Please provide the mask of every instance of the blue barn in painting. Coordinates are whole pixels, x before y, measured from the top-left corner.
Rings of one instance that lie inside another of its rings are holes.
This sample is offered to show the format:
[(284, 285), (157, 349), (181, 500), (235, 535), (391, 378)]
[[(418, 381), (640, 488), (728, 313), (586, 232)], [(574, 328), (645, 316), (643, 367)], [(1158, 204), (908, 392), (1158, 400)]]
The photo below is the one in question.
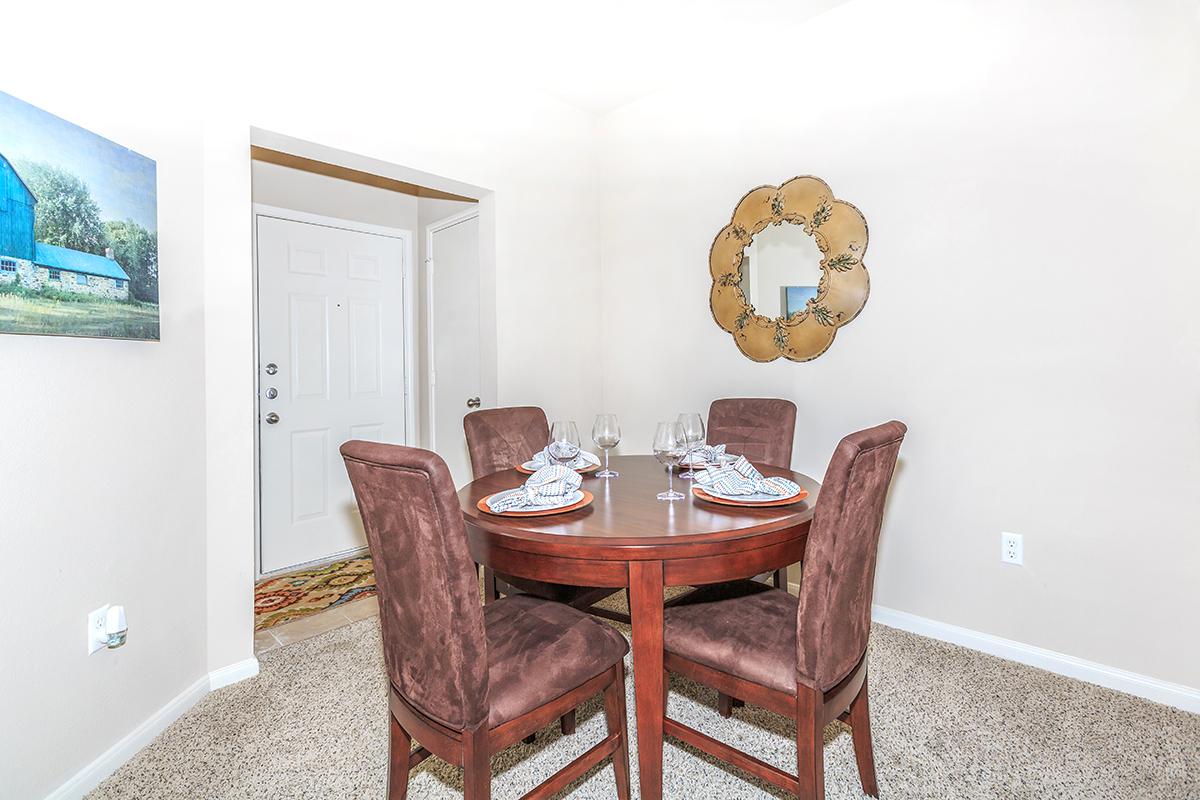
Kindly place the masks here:
[(127, 300), (129, 296), (129, 276), (113, 258), (111, 249), (101, 256), (35, 241), (34, 225), (36, 198), (5, 156), (0, 153), (0, 284), (18, 283), (22, 286), (33, 289), (53, 288), (63, 291), (87, 294), (112, 299)]

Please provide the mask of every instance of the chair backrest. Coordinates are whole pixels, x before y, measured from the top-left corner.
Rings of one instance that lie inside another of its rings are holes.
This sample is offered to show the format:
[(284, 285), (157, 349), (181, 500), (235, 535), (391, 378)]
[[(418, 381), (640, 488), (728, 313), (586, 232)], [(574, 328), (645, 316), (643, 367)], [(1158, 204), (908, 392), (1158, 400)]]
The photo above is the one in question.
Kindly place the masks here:
[(464, 416), (463, 423), (473, 471), (473, 477), (477, 479), (528, 461), (535, 454), (547, 446), (549, 438), (549, 425), (544, 411), (537, 407), (510, 407), (479, 410)]
[(730, 453), (744, 455), (752, 462), (790, 468), (796, 417), (796, 405), (789, 400), (764, 398), (729, 398), (714, 400), (709, 409), (707, 429), (707, 442), (714, 445), (726, 444)]
[(824, 691), (834, 686), (852, 670), (865, 653), (868, 644), (877, 548), (884, 506), (900, 448), (907, 429), (903, 423), (893, 421), (844, 437), (834, 452), (818, 496), (804, 556), (798, 615), (797, 679), (800, 683)]
[(392, 686), (414, 707), (445, 726), (461, 731), (475, 727), (488, 717), (487, 653), (477, 573), (469, 553), (461, 509), (447, 465), (436, 453), (415, 448), (351, 440), (340, 448), (358, 503), (373, 561), (379, 593), (380, 618), (386, 667)]

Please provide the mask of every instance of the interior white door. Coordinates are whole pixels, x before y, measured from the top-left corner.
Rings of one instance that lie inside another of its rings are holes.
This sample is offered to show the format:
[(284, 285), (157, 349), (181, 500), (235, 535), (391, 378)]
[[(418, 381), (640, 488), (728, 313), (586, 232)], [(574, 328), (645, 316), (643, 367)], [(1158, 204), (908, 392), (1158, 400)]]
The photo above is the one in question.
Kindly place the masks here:
[(462, 423), (464, 415), (489, 401), (481, 395), (479, 219), (477, 213), (431, 225), (428, 230), (429, 279), (431, 317), (430, 334), (432, 341), (431, 397), (433, 448), (446, 461), (457, 487), (470, 481), (472, 476)]
[(300, 564), (330, 559), (366, 546), (363, 530), (339, 448), (349, 438), (405, 444), (406, 427), (404, 285), (407, 239), (259, 215), (256, 219), (259, 295), (260, 571), (267, 574)]

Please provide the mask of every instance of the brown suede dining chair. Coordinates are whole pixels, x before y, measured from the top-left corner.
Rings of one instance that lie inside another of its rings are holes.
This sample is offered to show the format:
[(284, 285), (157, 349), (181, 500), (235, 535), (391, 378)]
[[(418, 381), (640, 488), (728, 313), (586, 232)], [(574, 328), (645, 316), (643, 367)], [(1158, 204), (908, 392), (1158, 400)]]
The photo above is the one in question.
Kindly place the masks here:
[[(463, 422), (474, 478), (478, 479), (528, 461), (549, 443), (549, 425), (544, 411), (537, 407), (510, 407), (479, 410), (466, 415)], [(590, 611), (593, 604), (615, 593), (613, 588), (581, 587), (502, 575), (498, 576), (489, 568), (484, 567), (485, 604), (499, 597), (503, 587), (505, 595), (520, 592), (568, 604), (576, 608)], [(598, 613), (627, 622), (629, 618), (599, 609)]]
[(384, 657), (389, 684), (390, 735), (389, 800), (406, 798), (410, 768), (432, 755), (464, 768), (465, 800), (488, 800), (491, 795), (490, 756), (547, 725), (595, 694), (603, 692), (608, 736), (524, 797), (547, 799), (611, 755), (620, 800), (628, 800), (630, 791), (623, 660), (629, 648), (624, 638), (612, 628), (569, 606), (524, 595), (501, 599), (487, 606), (481, 605), (460, 505), (449, 470), (436, 453), (397, 445), (350, 441), (340, 447), (366, 531), (378, 586)]
[[(767, 398), (726, 398), (713, 401), (710, 406), (706, 431), (707, 441), (714, 445), (726, 444), (731, 454), (744, 455), (752, 462), (790, 469), (797, 410), (795, 404), (788, 400)], [(787, 567), (775, 571), (773, 580), (776, 588), (787, 589)]]
[[(664, 616), (664, 668), (717, 689), (722, 696), (738, 698), (796, 720), (798, 774), (794, 776), (666, 717), (663, 731), (805, 800), (824, 798), (823, 730), (834, 718), (849, 723), (862, 789), (869, 795), (878, 797), (870, 727), (867, 672), (867, 651), (877, 548), (885, 501), (906, 427), (894, 421), (844, 437), (833, 455), (818, 497), (806, 547), (799, 598), (752, 580), (700, 589), (684, 603), (667, 609)], [(719, 709), (727, 717), (730, 708)]]

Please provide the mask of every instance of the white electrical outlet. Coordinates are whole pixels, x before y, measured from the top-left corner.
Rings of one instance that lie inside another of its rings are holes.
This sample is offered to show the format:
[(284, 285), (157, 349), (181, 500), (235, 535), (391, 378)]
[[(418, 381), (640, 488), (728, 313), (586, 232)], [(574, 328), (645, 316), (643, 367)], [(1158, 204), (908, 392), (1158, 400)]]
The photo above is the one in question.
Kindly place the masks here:
[(1006, 532), (1002, 532), (1001, 539), (1001, 560), (1004, 562), (1019, 565), (1023, 565), (1023, 538), (1021, 534)]
[(109, 605), (105, 605), (89, 613), (88, 618), (88, 654), (94, 654), (97, 650), (104, 649), (107, 645), (106, 623)]

